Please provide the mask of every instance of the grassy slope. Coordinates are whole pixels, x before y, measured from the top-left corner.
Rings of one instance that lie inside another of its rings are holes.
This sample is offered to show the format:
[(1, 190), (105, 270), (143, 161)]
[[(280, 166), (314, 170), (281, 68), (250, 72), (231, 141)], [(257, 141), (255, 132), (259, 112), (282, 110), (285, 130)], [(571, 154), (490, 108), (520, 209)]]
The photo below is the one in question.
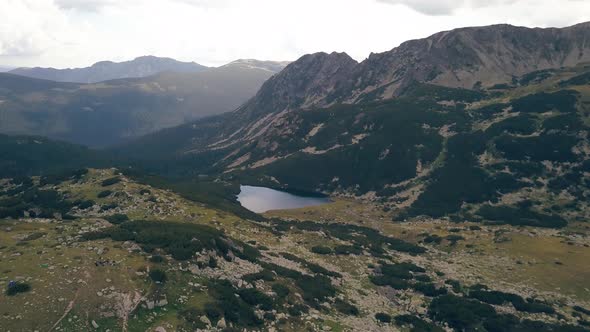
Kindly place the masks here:
[[(392, 292), (372, 284), (368, 278), (373, 272), (368, 266), (377, 264), (381, 259), (367, 253), (349, 256), (321, 255), (311, 252), (311, 248), (319, 245), (333, 247), (351, 242), (317, 232), (301, 231), (294, 228), (278, 234), (269, 232), (266, 222), (255, 223), (183, 198), (175, 193), (148, 186), (126, 179), (107, 188), (115, 192), (124, 192), (130, 195), (114, 195), (100, 199), (96, 195), (105, 188), (101, 186), (102, 181), (113, 176), (113, 170), (93, 170), (77, 183), (66, 182), (57, 187), (72, 199), (93, 199), (100, 205), (116, 202), (119, 206), (115, 211), (103, 212), (95, 209), (84, 212), (81, 221), (51, 223), (2, 221), (0, 239), (5, 246), (0, 251), (0, 270), (4, 271), (3, 286), (10, 280), (18, 276), (26, 278), (32, 286), (31, 292), (8, 298), (3, 295), (0, 310), (4, 315), (0, 327), (13, 330), (38, 328), (45, 331), (63, 315), (70, 301), (74, 301), (71, 311), (59, 325), (65, 331), (88, 329), (93, 319), (100, 325), (99, 330), (119, 331), (124, 319), (104, 316), (125, 302), (117, 294), (132, 294), (136, 292), (151, 298), (165, 294), (169, 304), (149, 311), (141, 303), (128, 319), (129, 331), (150, 330), (160, 325), (172, 330), (185, 330), (188, 324), (179, 314), (187, 308), (202, 309), (204, 304), (214, 299), (202, 286), (207, 284), (208, 274), (183, 272), (180, 264), (169, 258), (163, 263), (150, 263), (147, 255), (127, 244), (104, 239), (81, 243), (74, 238), (78, 233), (102, 226), (102, 216), (116, 212), (125, 213), (133, 219), (149, 217), (158, 220), (209, 225), (224, 230), (230, 237), (243, 241), (253, 241), (264, 250), (265, 259), (291, 268), (302, 269), (297, 263), (278, 257), (277, 253), (286, 252), (342, 274), (342, 278), (334, 279), (340, 297), (360, 308), (360, 316), (343, 315), (333, 309), (320, 312), (312, 310), (312, 324), (320, 328), (326, 325), (338, 330), (393, 330), (395, 325), (381, 325), (374, 320), (373, 314), (384, 311), (392, 315), (420, 312), (421, 305), (427, 305), (430, 300), (413, 291)], [(351, 200), (336, 199), (334, 203), (322, 206), (289, 211), (270, 211), (266, 216), (297, 220), (313, 220), (323, 224), (335, 222), (379, 229), (385, 234), (412, 242), (421, 241), (426, 233), (444, 236), (458, 234), (466, 238), (454, 245), (445, 240), (439, 245), (427, 244), (428, 253), (416, 256), (388, 250), (387, 262), (411, 261), (427, 269), (427, 274), (440, 285), (447, 279), (455, 279), (467, 286), (482, 282), (496, 289), (547, 299), (571, 322), (571, 304), (589, 307), (590, 295), (584, 289), (590, 273), (582, 262), (590, 258), (590, 248), (583, 246), (584, 238), (571, 232), (588, 233), (583, 224), (572, 225), (561, 231), (501, 226), (481, 226), (483, 230), (468, 230), (473, 223), (459, 224), (437, 221), (402, 223), (391, 223), (391, 215), (374, 205)], [(169, 280), (164, 287), (153, 284), (145, 274), (138, 273), (148, 267), (165, 269)], [(216, 273), (231, 276), (245, 267), (234, 263), (226, 264), (222, 259)], [(302, 327), (300, 318), (291, 317), (279, 327), (283, 330), (298, 330)], [(41, 231), (47, 234), (42, 238), (18, 244), (18, 236)], [(93, 264), (100, 256), (119, 262), (116, 267), (97, 267)], [(503, 229), (512, 241), (496, 243), (496, 231)], [(97, 248), (108, 248), (105, 254), (97, 255)], [(259, 287), (268, 290), (268, 283), (262, 282)], [(535, 318), (553, 320), (547, 315)], [(140, 196), (141, 189), (151, 191)], [(445, 272), (442, 277), (434, 272)], [(555, 265), (556, 259), (564, 265)]]

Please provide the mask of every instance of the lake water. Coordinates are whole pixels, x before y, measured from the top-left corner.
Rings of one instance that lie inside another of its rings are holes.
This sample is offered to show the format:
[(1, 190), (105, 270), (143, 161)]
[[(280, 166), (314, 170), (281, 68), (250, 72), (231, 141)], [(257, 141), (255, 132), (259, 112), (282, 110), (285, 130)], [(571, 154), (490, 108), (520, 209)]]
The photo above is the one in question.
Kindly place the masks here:
[(248, 186), (240, 186), (240, 193), (238, 196), (238, 200), (242, 206), (251, 211), (258, 213), (262, 213), (271, 210), (288, 209), (292, 209), (325, 204), (330, 202), (330, 199), (326, 197), (306, 197), (264, 187)]

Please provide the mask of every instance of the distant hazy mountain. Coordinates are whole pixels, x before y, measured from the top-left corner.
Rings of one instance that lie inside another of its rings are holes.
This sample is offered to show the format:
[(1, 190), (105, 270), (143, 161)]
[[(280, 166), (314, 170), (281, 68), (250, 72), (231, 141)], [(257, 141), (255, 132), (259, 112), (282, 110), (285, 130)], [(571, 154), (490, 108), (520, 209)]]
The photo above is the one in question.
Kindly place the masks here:
[(283, 67), (271, 62), (261, 62), (254, 65), (246, 65), (242, 61), (217, 68), (211, 68), (194, 73), (182, 73), (169, 71), (143, 78), (127, 78), (92, 84), (58, 82), (30, 78), (7, 73), (0, 74), (0, 133), (19, 135), (38, 135), (96, 147), (119, 143), (129, 139), (165, 128), (174, 126), (206, 116), (219, 114), (233, 110), (255, 95), (261, 84)]
[(264, 61), (253, 59), (241, 59), (234, 61), (221, 67), (230, 68), (238, 68), (253, 69), (257, 69), (266, 70), (274, 73), (279, 72), (287, 66), (291, 62), (285, 61)]
[(11, 70), (10, 73), (33, 78), (44, 79), (59, 82), (94, 83), (109, 80), (124, 78), (139, 78), (153, 75), (167, 71), (185, 73), (196, 73), (208, 68), (194, 62), (181, 62), (173, 59), (150, 56), (143, 56), (133, 60), (118, 63), (109, 61), (98, 62), (90, 67), (83, 68), (67, 69), (42, 68), (38, 67), (32, 68), (19, 68)]
[(5, 72), (9, 71), (13, 69), (12, 67), (0, 66), (0, 72)]

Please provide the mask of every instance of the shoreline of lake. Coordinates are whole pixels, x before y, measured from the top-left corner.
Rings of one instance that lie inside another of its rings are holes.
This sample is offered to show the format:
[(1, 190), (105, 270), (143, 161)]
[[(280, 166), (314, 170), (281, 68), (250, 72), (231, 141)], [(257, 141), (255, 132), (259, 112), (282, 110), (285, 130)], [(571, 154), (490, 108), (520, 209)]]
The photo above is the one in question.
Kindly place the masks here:
[(331, 202), (329, 197), (318, 193), (303, 195), (293, 193), (299, 191), (287, 191), (274, 189), (266, 187), (241, 185), (240, 192), (237, 196), (238, 202), (245, 208), (256, 213), (262, 213), (274, 210), (293, 209), (326, 204)]

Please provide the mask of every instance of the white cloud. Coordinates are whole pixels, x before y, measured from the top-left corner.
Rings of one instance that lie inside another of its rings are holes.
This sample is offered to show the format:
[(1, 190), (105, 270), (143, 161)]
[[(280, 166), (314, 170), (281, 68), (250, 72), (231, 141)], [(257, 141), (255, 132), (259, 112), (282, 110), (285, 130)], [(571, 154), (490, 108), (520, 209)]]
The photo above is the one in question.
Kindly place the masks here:
[[(389, 4), (398, 5), (403, 5), (423, 14), (432, 16), (447, 15), (451, 15), (462, 9), (478, 9), (486, 7), (503, 7), (519, 3), (522, 4), (528, 4), (544, 6), (551, 5), (555, 5), (555, 2), (551, 2), (543, 0), (376, 0), (376, 1)], [(577, 1), (585, 1), (583, 0), (560, 0), (560, 2)]]
[(239, 0), (172, 0), (175, 1), (196, 6), (209, 8), (214, 7), (225, 7), (232, 4), (234, 4)]
[(70, 33), (66, 31), (70, 28), (66, 16), (49, 0), (3, 0), (0, 5), (0, 44), (0, 56), (30, 56), (41, 55), (48, 49), (65, 41)]
[(458, 5), (463, 5), (464, 1), (446, 0), (431, 1), (429, 0), (377, 0), (377, 1), (394, 5), (399, 4), (407, 6), (421, 13), (428, 15), (447, 15), (451, 14), (456, 9)]
[(182, 3), (189, 5), (203, 7), (203, 8), (220, 7), (226, 6), (237, 1), (238, 0), (123, 0), (55, 0), (56, 5), (64, 9), (70, 9), (89, 12), (97, 12), (102, 10), (107, 7), (126, 7), (128, 8), (139, 5), (144, 6), (155, 4), (160, 4), (164, 5), (168, 2), (171, 3), (175, 2)]
[(25, 66), (38, 65), (60, 67), (87, 66), (99, 60), (121, 61), (148, 54), (171, 57), (187, 61), (195, 61), (208, 65), (219, 65), (240, 58), (255, 58), (275, 60), (294, 60), (306, 53), (321, 51), (345, 51), (358, 60), (365, 58), (369, 53), (386, 51), (409, 39), (422, 38), (439, 31), (465, 26), (505, 23), (528, 26), (565, 26), (584, 21), (590, 11), (590, 1), (562, 0), (557, 7), (554, 0), (294, 0), (19, 0), (0, 0), (0, 65)]
[(118, 4), (116, 0), (55, 0), (56, 5), (62, 8), (67, 9), (71, 9), (87, 11), (97, 11), (101, 9), (106, 6), (110, 6)]

